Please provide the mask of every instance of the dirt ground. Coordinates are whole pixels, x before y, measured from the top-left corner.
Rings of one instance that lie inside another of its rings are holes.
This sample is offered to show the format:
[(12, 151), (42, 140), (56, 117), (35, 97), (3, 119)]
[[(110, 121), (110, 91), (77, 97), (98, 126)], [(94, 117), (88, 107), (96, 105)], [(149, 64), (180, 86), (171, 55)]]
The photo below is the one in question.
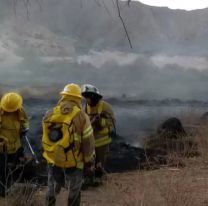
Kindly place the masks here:
[[(146, 206), (154, 206), (158, 205), (163, 206), (208, 206), (208, 164), (200, 162), (198, 159), (189, 159), (187, 163), (189, 165), (185, 168), (181, 169), (177, 168), (162, 167), (161, 169), (152, 171), (137, 171), (119, 174), (119, 173), (108, 175), (108, 179), (104, 186), (97, 188), (92, 188), (82, 193), (82, 206), (135, 206), (145, 205)], [(59, 198), (59, 205), (66, 205), (66, 191), (63, 191)]]
[[(157, 205), (164, 206), (208, 206), (208, 162), (200, 157), (196, 158), (193, 158), (186, 160), (186, 168), (174, 168), (163, 166), (159, 169), (150, 171), (137, 171), (121, 173), (108, 174), (108, 178), (103, 186), (95, 188), (90, 188), (86, 191), (82, 191), (82, 206), (138, 206), (142, 205), (149, 206), (153, 206)], [(57, 205), (66, 205), (67, 193), (68, 192), (63, 189), (61, 193), (58, 197)], [(36, 194), (40, 204), (38, 205), (44, 205), (44, 198), (46, 190), (46, 187), (42, 187)], [(8, 200), (0, 199), (0, 206), (11, 206)]]
[[(170, 156), (175, 163), (180, 162), (184, 163), (175, 165), (183, 165), (183, 167), (172, 167), (165, 165), (160, 165), (160, 169), (150, 170), (136, 170), (129, 172), (107, 174), (107, 180), (102, 187), (90, 188), (82, 193), (81, 206), (158, 206), (156, 205), (165, 206), (208, 206), (208, 129), (207, 125), (197, 129), (196, 137), (198, 144), (200, 156), (196, 156), (191, 158), (182, 158), (177, 155)], [(23, 193), (15, 202), (15, 204), (11, 204), (9, 197), (0, 200), (0, 206), (44, 206), (45, 195), (47, 188), (43, 187), (35, 191), (34, 195), (29, 197), (29, 201), (33, 203), (20, 204), (19, 200), (25, 197)], [(61, 205), (63, 206), (67, 205), (67, 192), (63, 189), (58, 197), (57, 205)], [(128, 163), (123, 161), (124, 166)]]

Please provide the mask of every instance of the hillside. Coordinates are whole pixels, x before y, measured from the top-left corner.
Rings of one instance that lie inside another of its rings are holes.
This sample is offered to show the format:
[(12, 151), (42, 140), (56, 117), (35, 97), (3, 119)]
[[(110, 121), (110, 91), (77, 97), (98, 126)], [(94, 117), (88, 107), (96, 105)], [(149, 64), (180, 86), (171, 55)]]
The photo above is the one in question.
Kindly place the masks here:
[(16, 17), (9, 1), (2, 1), (0, 9), (1, 16), (0, 21), (0, 63), (1, 75), (0, 80), (3, 85), (20, 85), (24, 86), (39, 85), (63, 85), (71, 81), (79, 83), (95, 83), (106, 95), (117, 96), (121, 93), (142, 98), (166, 98), (205, 99), (207, 84), (207, 55), (208, 45), (207, 40), (208, 26), (207, 19), (208, 9), (187, 12), (182, 10), (171, 10), (167, 8), (158, 8), (145, 5), (138, 2), (132, 2), (129, 8), (125, 2), (121, 2), (121, 12), (127, 27), (134, 49), (130, 48), (120, 21), (118, 17), (116, 8), (113, 0), (90, 0), (86, 1), (64, 0), (60, 2), (53, 0), (43, 0), (41, 5), (42, 11), (34, 2), (29, 8), (29, 20), (27, 17), (26, 10), (20, 3), (16, 7)]

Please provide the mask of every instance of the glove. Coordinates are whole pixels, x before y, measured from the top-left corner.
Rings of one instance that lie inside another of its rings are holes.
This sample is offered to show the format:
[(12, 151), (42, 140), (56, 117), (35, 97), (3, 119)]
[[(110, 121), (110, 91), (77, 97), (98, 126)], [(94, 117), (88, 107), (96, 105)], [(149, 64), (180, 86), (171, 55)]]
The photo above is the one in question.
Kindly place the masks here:
[(115, 130), (111, 130), (109, 133), (109, 136), (113, 138), (116, 138), (117, 136), (116, 131)]
[(27, 134), (29, 130), (29, 128), (22, 128), (21, 131), (20, 135), (21, 133), (21, 137), (25, 137)]
[(101, 117), (99, 115), (95, 116), (95, 117), (92, 121), (92, 125), (94, 130), (97, 131), (101, 130), (102, 128), (101, 121)]
[(0, 153), (2, 153), (6, 152), (7, 149), (5, 140), (1, 138), (0, 139)]
[(84, 176), (86, 177), (90, 177), (94, 176), (94, 166), (92, 162), (89, 162), (85, 164), (84, 169)]
[(92, 117), (90, 121), (91, 121), (91, 124), (94, 124), (99, 121), (100, 117), (100, 115), (95, 115), (97, 116)]
[(22, 147), (20, 147), (15, 154), (15, 157), (14, 162), (16, 165), (19, 164), (24, 164), (25, 163), (25, 159), (24, 148)]

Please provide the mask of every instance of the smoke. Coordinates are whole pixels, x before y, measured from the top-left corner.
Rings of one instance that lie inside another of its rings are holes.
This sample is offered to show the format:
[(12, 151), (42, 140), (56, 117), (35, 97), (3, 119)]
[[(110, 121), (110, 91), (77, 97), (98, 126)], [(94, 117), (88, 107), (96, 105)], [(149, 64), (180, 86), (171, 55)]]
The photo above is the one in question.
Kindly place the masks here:
[(89, 54), (80, 56), (78, 56), (77, 61), (80, 64), (85, 63), (89, 63), (96, 68), (101, 68), (101, 66), (102, 66), (109, 63), (115, 63), (119, 66), (127, 66), (132, 64), (135, 62), (139, 55), (138, 54), (116, 51), (103, 51), (99, 52), (91, 50), (90, 49)]
[(105, 7), (101, 1), (87, 0), (81, 6), (79, 1), (67, 1), (47, 0), (41, 1), (42, 12), (37, 4), (32, 4), (29, 8), (29, 20), (25, 8), (19, 3), (16, 9), (16, 17), (9, 1), (0, 0), (0, 80), (2, 84), (14, 86), (31, 87), (43, 85), (48, 87), (52, 84), (61, 87), (66, 83), (73, 82), (81, 84), (86, 83), (94, 84), (107, 96), (120, 96), (124, 95), (132, 97), (146, 99), (175, 98), (189, 99), (194, 98), (206, 99), (208, 83), (208, 67), (207, 52), (208, 48), (207, 33), (207, 20), (208, 14), (207, 9), (195, 12), (173, 11), (166, 8), (154, 8), (143, 5), (138, 2), (132, 2), (130, 8), (123, 2), (121, 6), (121, 12), (125, 21), (133, 46), (131, 51), (118, 15), (113, 1), (105, 0)]
[(160, 68), (164, 68), (168, 65), (176, 65), (184, 69), (195, 69), (201, 71), (207, 70), (208, 68), (208, 60), (204, 57), (186, 56), (172, 56), (172, 57), (165, 55), (159, 55), (161, 54), (153, 56), (152, 55), (151, 59), (156, 66)]

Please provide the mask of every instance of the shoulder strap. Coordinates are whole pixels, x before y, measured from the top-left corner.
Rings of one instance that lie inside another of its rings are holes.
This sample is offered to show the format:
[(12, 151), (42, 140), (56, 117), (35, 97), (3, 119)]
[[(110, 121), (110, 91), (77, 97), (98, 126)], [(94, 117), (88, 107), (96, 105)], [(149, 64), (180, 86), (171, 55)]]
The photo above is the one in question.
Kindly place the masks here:
[(103, 101), (100, 100), (98, 104), (98, 114), (101, 114), (103, 110)]
[(71, 114), (72, 118), (71, 116), (71, 122), (78, 113), (79, 112), (82, 110), (76, 106), (74, 106)]
[(20, 121), (23, 121), (28, 119), (25, 111), (22, 107), (19, 111), (18, 109), (18, 117)]
[(54, 106), (53, 111), (49, 117), (44, 120), (44, 122), (53, 123), (53, 122), (56, 123), (63, 123), (69, 125), (70, 125), (73, 119), (77, 114), (80, 110), (81, 109), (76, 106), (74, 106), (71, 112), (66, 114), (61, 114), (60, 107), (59, 105), (55, 107)]

